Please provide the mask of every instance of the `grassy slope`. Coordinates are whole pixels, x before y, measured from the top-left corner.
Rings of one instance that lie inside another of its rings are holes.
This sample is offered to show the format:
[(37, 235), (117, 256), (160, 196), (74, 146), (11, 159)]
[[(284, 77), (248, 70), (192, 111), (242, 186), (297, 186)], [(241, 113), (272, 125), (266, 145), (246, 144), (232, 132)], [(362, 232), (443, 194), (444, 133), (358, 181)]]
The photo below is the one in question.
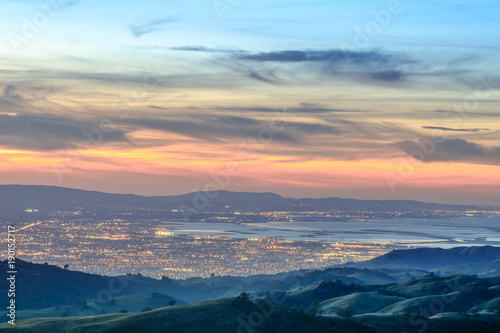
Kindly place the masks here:
[(118, 314), (79, 318), (44, 318), (30, 319), (19, 322), (14, 329), (9, 325), (0, 325), (0, 332), (43, 333), (71, 332), (90, 333), (158, 333), (162, 332), (177, 333), (194, 333), (259, 332), (263, 333), (286, 332), (322, 333), (360, 332), (375, 333), (380, 331), (357, 322), (301, 315), (277, 311), (265, 317), (261, 324), (254, 329), (246, 330), (240, 324), (238, 317), (242, 320), (252, 313), (258, 313), (257, 309), (251, 302), (237, 301), (233, 298), (215, 300), (170, 307), (137, 314)]
[(452, 313), (448, 313), (432, 317), (431, 319), (410, 315), (404, 315), (396, 316), (385, 314), (372, 314), (356, 316), (356, 320), (360, 320), (367, 324), (377, 327), (388, 333), (414, 332), (437, 333), (442, 333), (446, 332), (455, 333), (471, 333), (475, 332), (488, 333), (498, 333), (500, 325), (500, 317), (489, 315), (471, 316)]
[[(167, 295), (155, 293), (149, 294), (141, 294), (121, 296), (115, 298), (111, 300), (97, 301), (84, 303), (80, 303), (64, 306), (60, 306), (37, 310), (26, 310), (17, 312), (18, 319), (44, 317), (70, 317), (81, 316), (98, 315), (118, 313), (120, 310), (125, 309), (129, 312), (136, 313), (141, 312), (144, 307), (148, 307), (155, 309), (167, 306), (168, 302), (175, 299)], [(182, 304), (183, 302), (175, 300), (176, 304)]]
[(404, 297), (392, 296), (383, 295), (377, 292), (362, 292), (360, 293), (354, 293), (346, 296), (335, 298), (322, 302), (321, 305), (322, 314), (328, 315), (329, 314), (335, 314), (336, 309), (348, 307), (351, 309), (353, 314), (374, 313), (392, 304), (406, 300)]

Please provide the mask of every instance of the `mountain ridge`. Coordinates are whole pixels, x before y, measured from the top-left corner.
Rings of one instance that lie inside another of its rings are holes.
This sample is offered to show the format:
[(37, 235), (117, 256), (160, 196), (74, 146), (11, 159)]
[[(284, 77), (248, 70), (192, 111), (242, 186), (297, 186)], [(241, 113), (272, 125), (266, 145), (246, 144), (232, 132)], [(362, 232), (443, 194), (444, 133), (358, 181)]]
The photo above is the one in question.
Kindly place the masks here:
[(156, 196), (146, 196), (131, 194), (108, 193), (96, 191), (85, 190), (54, 186), (36, 185), (11, 185), (0, 185), (0, 205), (9, 207), (44, 206), (50, 207), (70, 204), (76, 202), (92, 205), (97, 205), (117, 203), (150, 207), (177, 208), (181, 205), (190, 208), (202, 211), (207, 209), (222, 210), (228, 206), (237, 209), (247, 210), (282, 209), (305, 210), (365, 210), (384, 211), (389, 209), (407, 211), (438, 210), (452, 209), (462, 211), (481, 208), (495, 210), (494, 206), (448, 204), (424, 202), (413, 200), (382, 200), (378, 199), (368, 200), (335, 197), (323, 198), (289, 198), (270, 192), (236, 192), (223, 190), (210, 192), (199, 191), (180, 195)]

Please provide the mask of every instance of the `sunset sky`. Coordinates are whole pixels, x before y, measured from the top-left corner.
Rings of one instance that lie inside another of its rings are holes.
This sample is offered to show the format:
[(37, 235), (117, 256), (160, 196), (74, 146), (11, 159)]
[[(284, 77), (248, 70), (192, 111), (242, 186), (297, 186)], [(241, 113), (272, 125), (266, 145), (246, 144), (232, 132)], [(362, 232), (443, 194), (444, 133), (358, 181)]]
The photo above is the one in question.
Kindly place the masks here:
[(0, 0), (0, 51), (0, 183), (52, 185), (101, 191), (150, 195), (172, 195), (207, 189), (278, 193), (290, 197), (349, 197), (363, 199), (410, 199), (447, 203), (500, 204), (500, 4), (496, 0), (458, 1), (378, 1), (192, 0), (188, 1)]

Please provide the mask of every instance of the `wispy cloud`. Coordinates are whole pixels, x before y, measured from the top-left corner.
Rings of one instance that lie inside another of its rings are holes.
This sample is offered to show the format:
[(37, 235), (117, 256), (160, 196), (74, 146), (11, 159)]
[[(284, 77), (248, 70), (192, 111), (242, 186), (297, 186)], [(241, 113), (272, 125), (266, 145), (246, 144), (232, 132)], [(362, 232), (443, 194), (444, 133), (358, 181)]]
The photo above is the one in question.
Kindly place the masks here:
[[(99, 122), (79, 120), (59, 115), (48, 114), (26, 115), (12, 115), (0, 114), (0, 145), (13, 148), (42, 151), (47, 150), (56, 150), (74, 146), (81, 142), (86, 140), (85, 134), (99, 128)], [(128, 142), (125, 131), (116, 129), (102, 137), (102, 142)]]
[[(364, 110), (354, 110), (331, 108), (325, 105), (317, 103), (312, 103), (304, 102), (296, 106), (286, 108), (286, 113), (309, 114), (336, 113), (366, 113), (371, 112)], [(249, 106), (245, 107), (239, 106), (212, 106), (209, 108), (213, 110), (222, 111), (244, 113), (272, 113), (276, 112), (272, 107), (258, 106)], [(195, 110), (200, 108), (192, 107), (190, 108)]]
[(377, 52), (360, 52), (336, 50), (317, 51), (285, 50), (284, 51), (266, 52), (251, 54), (247, 54), (238, 56), (238, 59), (262, 62), (332, 62), (341, 63), (352, 62), (361, 64), (364, 63), (379, 63), (377, 64), (387, 63), (391, 58), (391, 56), (382, 54)]
[(245, 73), (247, 77), (252, 79), (266, 83), (273, 84), (278, 84), (279, 82), (274, 74), (274, 71), (268, 70), (263, 70), (259, 72), (256, 70), (252, 68), (248, 68), (241, 70), (241, 71)]
[(4, 98), (18, 100), (22, 100), (21, 96), (16, 93), (17, 87), (11, 84), (9, 84), (4, 88), (3, 95)]
[[(424, 162), (464, 162), (499, 165), (500, 161), (500, 147), (488, 147), (483, 145), (457, 138), (453, 139), (441, 138), (438, 141), (431, 138), (425, 138), (415, 141), (404, 141), (398, 142), (394, 145), (406, 153)], [(417, 154), (416, 152), (422, 152), (422, 147), (426, 147), (426, 154)]]
[(170, 50), (179, 51), (197, 52), (214, 53), (234, 53), (245, 52), (240, 50), (235, 50), (227, 48), (213, 48), (201, 46), (180, 46), (178, 47), (171, 47), (167, 48)]
[[(223, 64), (233, 63), (229, 66), (239, 72), (243, 71), (237, 67), (251, 68), (247, 73), (249, 78), (278, 85), (279, 81), (260, 74), (263, 70), (278, 72), (278, 70), (294, 73), (297, 71), (320, 74), (324, 77), (337, 78), (342, 77), (370, 83), (377, 82), (399, 83), (405, 80), (408, 74), (405, 70), (405, 66), (416, 62), (404, 56), (372, 51), (346, 51), (337, 49), (327, 50), (286, 50), (254, 53), (242, 50), (217, 49), (200, 46), (187, 46), (171, 48), (178, 51), (201, 52), (218, 54), (222, 53), (222, 57), (229, 55), (229, 59), (224, 59)], [(286, 67), (301, 64), (306, 66), (297, 69), (297, 67), (289, 68)], [(272, 69), (266, 67), (266, 65), (275, 65)]]
[(82, 1), (78, 0), (72, 0), (62, 1), (58, 0), (60, 1), (55, 1), (59, 4), (59, 8), (62, 9), (67, 8), (78, 4)]
[(462, 129), (457, 129), (445, 127), (429, 126), (422, 126), (422, 129), (426, 129), (437, 130), (445, 131), (462, 132), (473, 132), (488, 131), (491, 129), (484, 128), (480, 128)]
[(137, 37), (141, 37), (142, 35), (156, 31), (163, 30), (166, 28), (166, 25), (176, 22), (180, 21), (180, 16), (172, 16), (166, 18), (155, 20), (144, 24), (136, 25), (130, 25), (130, 31)]
[[(256, 137), (261, 129), (269, 126), (267, 122), (250, 118), (233, 116), (224, 116), (206, 115), (202, 116), (193, 114), (194, 115), (185, 115), (181, 118), (172, 119), (159, 117), (154, 118), (150, 117), (146, 118), (131, 118), (124, 121), (127, 126), (131, 126), (139, 130), (150, 129), (156, 130), (168, 133), (173, 133), (206, 142), (219, 142), (226, 139), (235, 139), (244, 140), (249, 137)], [(298, 141), (300, 137), (307, 129), (302, 126), (304, 124), (294, 124), (295, 128), (299, 131), (293, 135), (284, 132), (276, 133), (274, 137), (276, 141), (293, 142)]]

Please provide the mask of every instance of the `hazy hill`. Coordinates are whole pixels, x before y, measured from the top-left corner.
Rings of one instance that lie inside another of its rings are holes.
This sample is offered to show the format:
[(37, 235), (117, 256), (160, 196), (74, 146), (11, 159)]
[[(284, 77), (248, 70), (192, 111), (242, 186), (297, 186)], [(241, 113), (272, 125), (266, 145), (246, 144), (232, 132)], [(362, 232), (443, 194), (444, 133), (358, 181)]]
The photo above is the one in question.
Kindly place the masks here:
[(472, 275), (476, 274), (481, 277), (485, 277), (500, 276), (500, 258), (492, 261), (486, 262), (469, 263), (463, 264), (458, 264), (441, 267), (432, 270), (443, 275), (446, 274), (446, 275), (459, 273), (462, 274), (468, 274)]
[[(365, 210), (381, 212), (400, 210), (413, 212), (438, 209), (461, 210), (479, 209), (479, 206), (448, 205), (429, 203), (407, 200), (360, 200), (337, 198), (329, 198), (315, 199), (307, 198), (299, 199), (287, 198), (271, 193), (255, 193), (220, 191), (204, 193), (198, 192), (175, 196), (141, 196), (125, 194), (114, 194), (50, 186), (10, 185), (0, 185), (0, 207), (16, 207), (20, 209), (31, 208), (66, 208), (87, 206), (98, 207), (105, 205), (130, 205), (136, 207), (163, 209), (178, 209), (180, 205), (203, 211), (227, 211), (226, 206), (244, 211), (253, 210), (291, 210), (300, 211), (321, 210), (325, 211), (332, 210), (348, 211), (353, 210)], [(201, 202), (202, 206), (197, 205), (193, 202)]]
[[(98, 299), (107, 301), (110, 297), (117, 298), (128, 295), (159, 293), (175, 298), (179, 302), (195, 302), (220, 297), (235, 296), (242, 291), (246, 291), (256, 295), (272, 291), (289, 291), (310, 286), (316, 283), (326, 280), (339, 280), (346, 284), (354, 283), (359, 284), (368, 284), (376, 281), (380, 284), (387, 284), (405, 280), (412, 274), (419, 276), (427, 274), (423, 271), (372, 270), (341, 267), (315, 271), (306, 270), (272, 275), (261, 275), (245, 277), (219, 276), (208, 278), (192, 278), (184, 280), (177, 280), (166, 278), (159, 280), (137, 275), (129, 275), (114, 277), (110, 277), (67, 270), (51, 265), (29, 263), (18, 259), (17, 264), (18, 275), (17, 282), (19, 291), (16, 297), (19, 307), (24, 310), (32, 310), (52, 308)], [(7, 262), (3, 260), (0, 264), (0, 279), (6, 279)], [(0, 294), (7, 294), (7, 284), (0, 284)], [(3, 309), (4, 303), (7, 298), (2, 298), (0, 304)], [(135, 310), (123, 306), (131, 311)], [(25, 315), (34, 312), (26, 312)]]
[[(475, 246), (471, 247), (457, 247), (449, 249), (433, 248), (421, 248), (405, 250), (394, 250), (386, 254), (365, 262), (359, 263), (350, 263), (345, 266), (362, 268), (410, 268), (426, 270), (439, 271), (451, 273), (459, 273), (478, 274), (499, 268), (496, 261), (500, 259), (500, 247), (486, 246)], [(489, 263), (486, 265), (480, 265), (470, 266), (478, 263)]]

